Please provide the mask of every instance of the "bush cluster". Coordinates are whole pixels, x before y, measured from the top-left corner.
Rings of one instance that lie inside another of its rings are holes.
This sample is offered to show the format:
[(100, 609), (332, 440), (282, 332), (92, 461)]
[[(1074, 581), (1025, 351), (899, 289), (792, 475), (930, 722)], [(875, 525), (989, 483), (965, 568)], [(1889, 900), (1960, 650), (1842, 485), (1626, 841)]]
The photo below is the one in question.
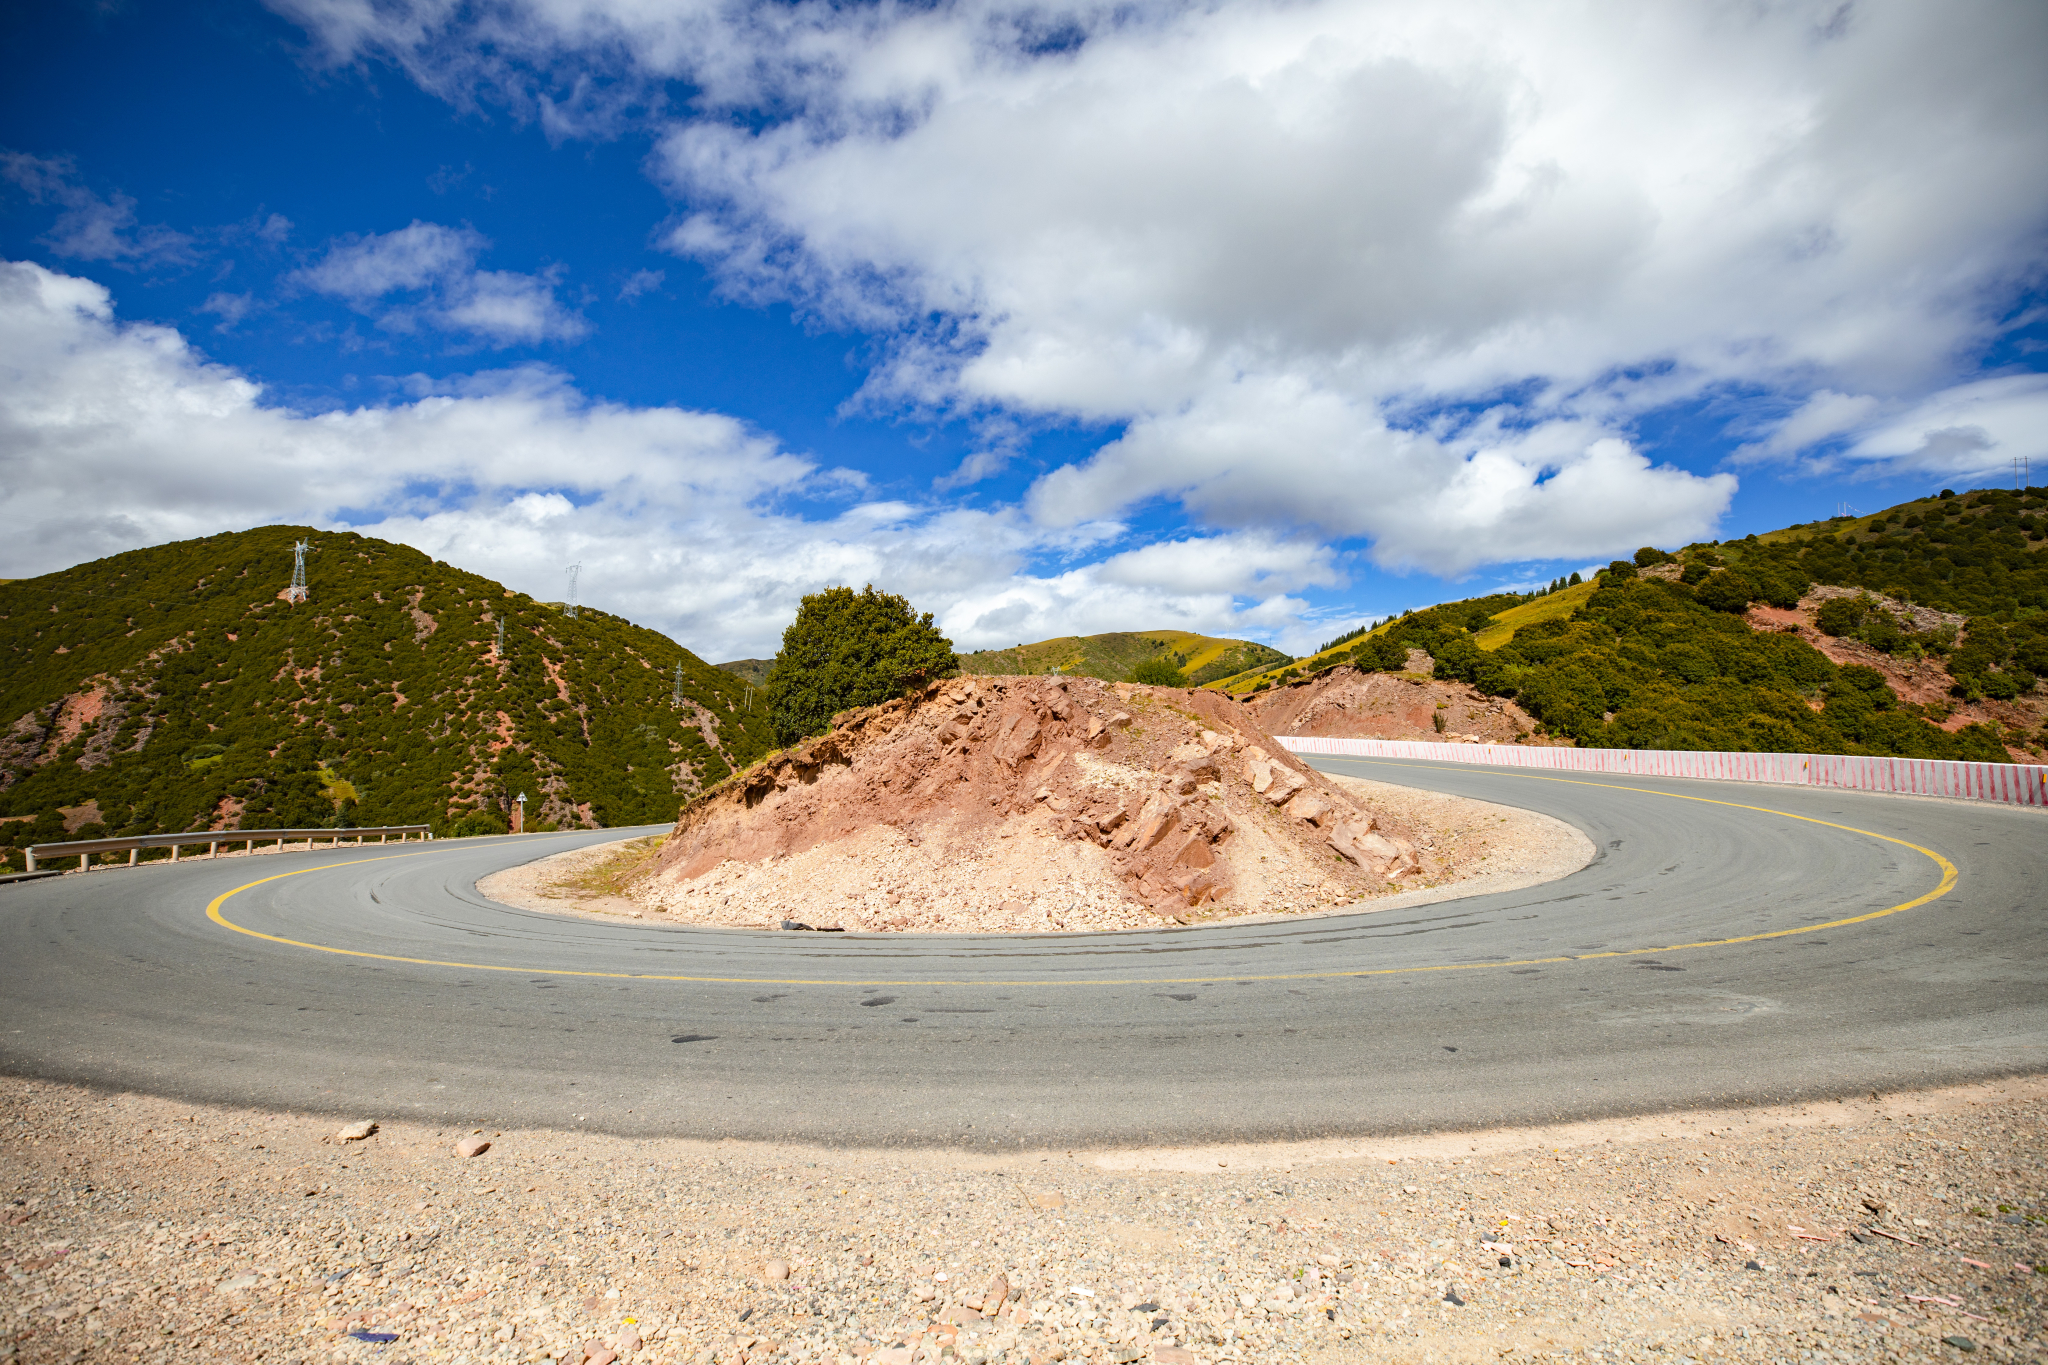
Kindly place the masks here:
[(1397, 669), (1412, 647), (1433, 655), (1436, 676), (1470, 683), (1486, 694), (1514, 698), (1550, 732), (1592, 747), (1885, 754), (2007, 762), (2009, 755), (1985, 726), (1948, 734), (1899, 702), (1874, 669), (1840, 668), (1793, 634), (1754, 631), (1738, 614), (1755, 595), (1792, 593), (1795, 581), (1772, 574), (1769, 587), (1726, 570), (1709, 572), (1700, 590), (1631, 573), (1604, 572), (1589, 600), (1571, 616), (1524, 626), (1498, 651), (1481, 651), (1472, 636), (1502, 609), (1500, 597), (1479, 598), (1411, 614), (1354, 649), (1353, 661), (1364, 668)]

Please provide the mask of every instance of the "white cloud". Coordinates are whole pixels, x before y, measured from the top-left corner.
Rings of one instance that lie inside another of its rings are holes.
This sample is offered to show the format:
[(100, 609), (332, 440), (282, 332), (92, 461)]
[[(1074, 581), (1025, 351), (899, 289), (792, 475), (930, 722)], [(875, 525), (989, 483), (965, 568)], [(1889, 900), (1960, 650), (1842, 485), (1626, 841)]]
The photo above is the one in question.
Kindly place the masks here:
[[(1544, 7), (1502, 0), (1028, 6), (985, 0), (918, 6), (721, 7), (642, 0), (512, 0), (495, 6), (273, 0), (310, 27), (335, 61), (386, 55), (431, 88), (535, 100), (599, 73), (622, 89), (679, 75), (701, 90), (697, 113), (672, 120), (655, 164), (685, 208), (668, 240), (746, 298), (775, 298), (894, 339), (869, 381), (873, 403), (1130, 423), (1130, 434), (1081, 468), (1052, 471), (1030, 503), (1040, 516), (1106, 515), (1151, 496), (1171, 495), (1212, 526), (1373, 534), (1382, 562), (1455, 566), (1533, 553), (1587, 555), (1705, 531), (1730, 485), (1655, 467), (1612, 444), (1644, 409), (1731, 388), (1795, 403), (1822, 391), (1898, 409), (1967, 375), (2016, 285), (2035, 274), (2048, 203), (2048, 84), (2038, 78), (2048, 18), (2041, 6), (1932, 7), (1906, 0)], [(1436, 428), (1436, 410), (1506, 392), (1521, 437), (1486, 440)], [(997, 461), (976, 455), (951, 480), (971, 482)], [(587, 108), (642, 96), (586, 93)], [(1551, 485), (1607, 500), (1580, 507)], [(1441, 440), (1406, 435), (1411, 414)]]
[(642, 269), (629, 276), (621, 287), (617, 297), (621, 302), (630, 302), (646, 294), (658, 290), (665, 280), (665, 271)]
[[(1281, 590), (1327, 577), (1327, 560), (1316, 548), (1220, 537), (1210, 555), (1238, 567), (1186, 591), (1142, 551), (1048, 577), (1027, 571), (1034, 557), (1094, 554), (1124, 534), (1115, 522), (1089, 521), (1047, 532), (1016, 511), (988, 512), (875, 498), (858, 472), (825, 468), (723, 414), (594, 402), (558, 372), (537, 365), (443, 381), (411, 380), (398, 401), (309, 414), (265, 403), (262, 387), (232, 368), (210, 362), (173, 329), (119, 322), (105, 287), (28, 263), (0, 263), (0, 514), (17, 532), (0, 545), (0, 577), (28, 577), (125, 549), (276, 521), (343, 527), (402, 542), (550, 601), (563, 593), (562, 566), (582, 561), (582, 601), (660, 628), (712, 660), (772, 653), (802, 594), (833, 584), (879, 583), (940, 614), (963, 648), (989, 644), (1027, 615), (1046, 632), (1183, 625), (1227, 634), (1286, 630), (1304, 605)], [(822, 519), (786, 510), (795, 497), (840, 504)], [(1261, 599), (1247, 606), (1231, 593), (1247, 586)]]
[(1908, 410), (1867, 429), (1846, 453), (1847, 460), (1871, 462), (1879, 473), (1910, 471), (1945, 478), (1986, 477), (1992, 483), (2003, 483), (2013, 475), (2012, 459), (2023, 456), (2033, 467), (2031, 483), (2048, 478), (2048, 374), (2024, 374), (1984, 380), (1943, 390)]
[[(380, 326), (395, 332), (412, 332), (422, 325), (475, 337), (498, 347), (580, 338), (590, 330), (584, 319), (557, 300), (558, 268), (532, 274), (477, 270), (476, 260), (490, 242), (472, 228), (454, 228), (418, 220), (392, 233), (347, 238), (332, 246), (319, 262), (295, 273), (291, 282), (309, 290), (344, 300), (356, 310), (377, 317)], [(386, 304), (392, 295), (406, 296), (399, 303)]]
[(214, 330), (224, 333), (232, 331), (240, 322), (258, 307), (252, 293), (242, 293), (214, 292), (195, 311), (217, 315), (221, 320)]
[(1850, 395), (1822, 388), (1776, 425), (1766, 439), (1740, 448), (1736, 453), (1737, 462), (1747, 463), (1799, 454), (1822, 442), (1858, 430), (1883, 404), (1871, 395)]
[(183, 263), (192, 259), (191, 238), (161, 225), (137, 225), (134, 198), (118, 192), (105, 199), (79, 183), (74, 163), (69, 157), (41, 158), (18, 152), (0, 153), (0, 174), (23, 190), (37, 203), (55, 204), (61, 209), (50, 231), (41, 239), (59, 256), (77, 260), (104, 261), (121, 267)]

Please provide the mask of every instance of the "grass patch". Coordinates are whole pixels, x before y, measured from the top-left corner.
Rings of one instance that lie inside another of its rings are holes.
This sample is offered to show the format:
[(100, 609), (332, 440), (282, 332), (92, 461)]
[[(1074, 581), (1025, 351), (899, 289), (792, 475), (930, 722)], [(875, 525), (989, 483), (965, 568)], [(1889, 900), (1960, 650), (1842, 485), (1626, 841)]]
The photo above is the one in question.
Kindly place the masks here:
[(581, 900), (608, 897), (625, 898), (628, 894), (627, 887), (651, 865), (666, 835), (652, 835), (628, 841), (605, 856), (583, 866), (568, 876), (549, 885), (547, 894)]
[(1517, 629), (1543, 621), (1567, 618), (1591, 597), (1595, 584), (1588, 582), (1560, 590), (1519, 606), (1510, 608), (1493, 616), (1487, 626), (1473, 635), (1474, 643), (1483, 651), (1495, 650), (1508, 643)]

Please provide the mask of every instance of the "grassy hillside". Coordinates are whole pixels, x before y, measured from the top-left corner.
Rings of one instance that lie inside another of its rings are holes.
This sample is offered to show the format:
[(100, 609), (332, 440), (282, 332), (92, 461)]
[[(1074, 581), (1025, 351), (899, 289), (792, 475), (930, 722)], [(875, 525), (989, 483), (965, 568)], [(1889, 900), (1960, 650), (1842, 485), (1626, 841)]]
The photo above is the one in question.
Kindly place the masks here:
[(1752, 630), (1742, 615), (1753, 601), (1792, 607), (1817, 583), (1863, 589), (1968, 618), (1963, 630), (1918, 629), (1851, 597), (1826, 605), (1818, 624), (1828, 634), (1850, 635), (1889, 655), (1940, 660), (1960, 700), (2032, 698), (2048, 665), (2048, 489), (1984, 490), (1910, 502), (1869, 516), (1841, 519), (1638, 558), (1679, 578), (1645, 577), (1622, 561), (1590, 582), (1527, 596), (1506, 594), (1447, 603), (1397, 619), (1282, 668), (1253, 671), (1220, 684), (1239, 693), (1281, 684), (1345, 663), (1387, 671), (1403, 667), (1410, 648), (1433, 656), (1436, 676), (1467, 681), (1490, 695), (1513, 696), (1551, 731), (1590, 746), (1865, 753), (2007, 762), (2009, 754), (1990, 725), (1970, 726), (1952, 734), (1938, 728), (1947, 706), (1917, 707), (1898, 700), (1874, 668), (1837, 666), (1797, 636)]
[(1713, 552), (1729, 566), (1760, 577), (1801, 576), (1816, 582), (1866, 588), (1907, 601), (1969, 616), (2014, 621), (2048, 606), (2048, 488), (2017, 490), (1987, 489), (1905, 503), (1865, 517), (1836, 519), (1788, 528), (1739, 541), (1688, 548)]
[[(410, 823), (490, 828), (523, 789), (530, 824), (618, 825), (674, 818), (680, 798), (772, 748), (765, 713), (744, 710), (745, 682), (711, 667), (664, 636), (586, 606), (576, 619), (406, 547), (352, 535), (274, 526), (123, 554), (0, 589), (0, 818), (0, 838), (18, 867), (20, 845), (50, 838), (167, 831), (214, 827)], [(281, 601), (297, 538), (311, 539), (308, 602)]]
[(1497, 649), (1508, 643), (1519, 629), (1550, 620), (1567, 619), (1586, 604), (1594, 590), (1594, 584), (1584, 583), (1546, 594), (1526, 603), (1495, 613), (1473, 636), (1475, 644), (1482, 650), (1489, 651)]
[(980, 651), (958, 656), (963, 673), (1040, 675), (1056, 671), (1114, 681), (1128, 681), (1137, 665), (1155, 658), (1169, 658), (1197, 686), (1256, 667), (1289, 660), (1286, 654), (1256, 642), (1209, 637), (1189, 631), (1117, 632), (1085, 637), (1062, 637), (1004, 650)]
[(721, 663), (715, 666), (742, 679), (750, 686), (758, 688), (763, 685), (774, 664), (774, 658), (734, 660)]

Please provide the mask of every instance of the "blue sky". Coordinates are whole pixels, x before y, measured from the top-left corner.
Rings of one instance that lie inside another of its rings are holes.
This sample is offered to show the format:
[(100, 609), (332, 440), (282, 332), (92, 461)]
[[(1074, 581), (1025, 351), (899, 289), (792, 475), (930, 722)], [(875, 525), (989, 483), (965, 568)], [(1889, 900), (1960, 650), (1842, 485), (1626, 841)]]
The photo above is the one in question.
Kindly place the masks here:
[(659, 627), (711, 659), (770, 653), (802, 592), (873, 580), (934, 611), (962, 649), (1093, 630), (1181, 627), (1260, 638), (1299, 652), (1375, 614), (1567, 573), (1642, 545), (1729, 536), (1969, 484), (2010, 481), (2012, 459), (2048, 460), (2043, 316), (2045, 12), (2034, 6), (1612, 5), (738, 5), (597, 0), (278, 0), (12, 7), (0, 109), (0, 449), (10, 525), (0, 576), (29, 575), (134, 546), (281, 519), (389, 535), (547, 598), (580, 560), (583, 599)]

